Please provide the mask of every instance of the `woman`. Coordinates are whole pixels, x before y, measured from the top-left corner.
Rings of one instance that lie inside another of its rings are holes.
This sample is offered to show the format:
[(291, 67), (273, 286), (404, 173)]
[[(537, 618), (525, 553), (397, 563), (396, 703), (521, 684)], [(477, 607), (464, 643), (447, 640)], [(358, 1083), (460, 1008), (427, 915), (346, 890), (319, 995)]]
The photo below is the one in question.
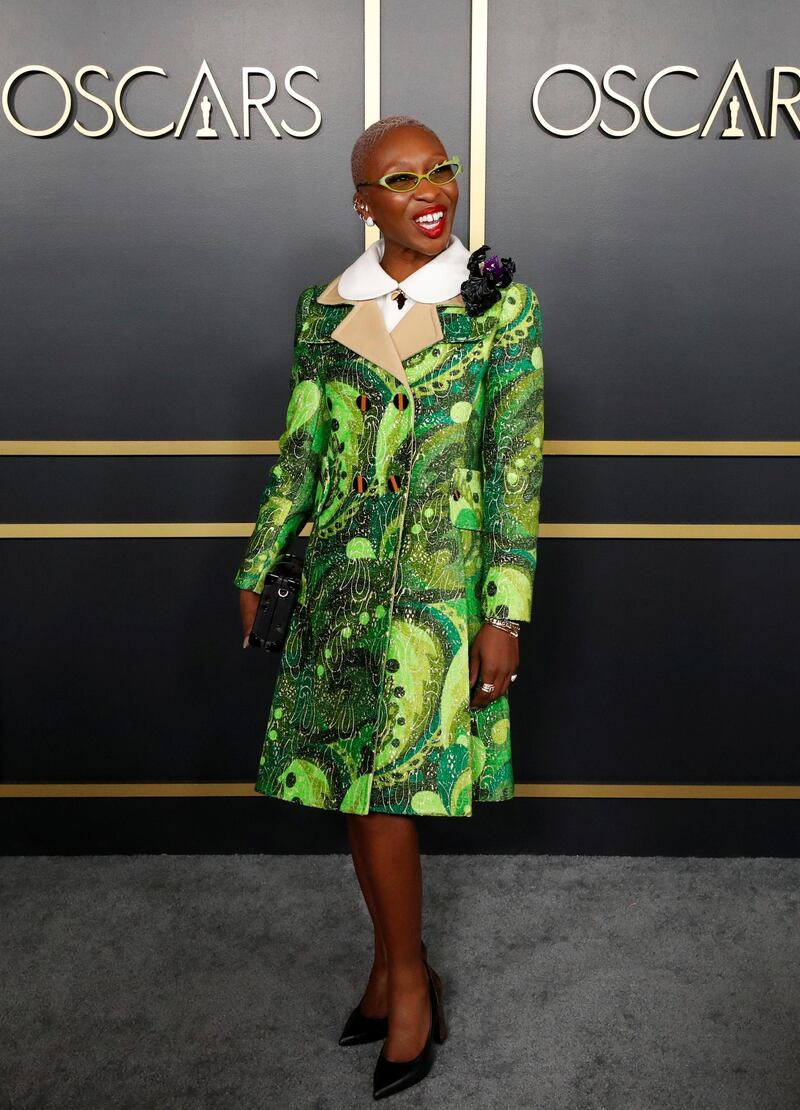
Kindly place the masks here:
[(296, 605), (284, 647), (255, 788), (266, 795), (345, 813), (355, 870), (374, 928), (374, 956), (366, 990), (345, 1024), (340, 1045), (385, 1039), (375, 1067), (374, 1096), (381, 1098), (423, 1079), (432, 1066), (432, 1040), (446, 1037), (440, 980), (428, 965), (421, 937), (421, 873), (416, 816), (470, 816), (473, 802), (513, 798), (508, 691), (518, 669), (518, 622), (530, 620), (542, 473), (543, 389), (540, 307), (533, 289), (513, 280), (514, 261), (484, 258), (487, 247), (470, 254), (452, 230), (457, 205), (459, 164), (429, 127), (409, 116), (378, 120), (359, 137), (352, 154), (355, 210), (361, 219), (380, 228), (382, 237), (328, 284), (306, 287), (298, 300), (290, 398), (279, 456), (263, 490), (253, 531), (237, 575), (246, 645), (266, 576), (308, 519), (313, 523)]

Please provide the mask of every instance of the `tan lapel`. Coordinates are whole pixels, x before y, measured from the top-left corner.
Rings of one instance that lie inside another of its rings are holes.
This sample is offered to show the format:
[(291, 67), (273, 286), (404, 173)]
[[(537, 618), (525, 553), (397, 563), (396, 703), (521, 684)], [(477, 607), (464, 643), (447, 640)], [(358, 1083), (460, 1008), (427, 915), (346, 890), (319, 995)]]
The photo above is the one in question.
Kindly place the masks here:
[[(376, 300), (349, 301), (338, 293), (338, 276), (331, 281), (317, 298), (319, 304), (354, 304), (353, 308), (331, 332), (331, 337), (392, 374), (409, 389), (409, 385), (403, 363), (413, 355), (443, 338), (441, 324), (435, 304), (415, 303), (391, 332), (387, 328)], [(438, 303), (463, 306), (463, 297), (458, 293), (455, 297)]]

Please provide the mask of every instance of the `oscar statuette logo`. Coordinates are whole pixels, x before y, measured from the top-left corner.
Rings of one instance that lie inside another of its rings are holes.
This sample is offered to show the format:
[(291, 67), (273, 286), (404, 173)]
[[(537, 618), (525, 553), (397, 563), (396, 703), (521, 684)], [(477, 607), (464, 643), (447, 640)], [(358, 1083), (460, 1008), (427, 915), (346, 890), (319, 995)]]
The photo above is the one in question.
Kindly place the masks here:
[(730, 124), (721, 134), (720, 138), (739, 138), (744, 136), (744, 132), (737, 125), (737, 120), (740, 107), (738, 98), (735, 94), (729, 102), (728, 107), (730, 118)]
[(200, 103), (203, 120), (203, 126), (196, 131), (196, 138), (219, 138), (217, 131), (209, 125), (210, 116), (212, 107), (211, 102), (206, 94)]

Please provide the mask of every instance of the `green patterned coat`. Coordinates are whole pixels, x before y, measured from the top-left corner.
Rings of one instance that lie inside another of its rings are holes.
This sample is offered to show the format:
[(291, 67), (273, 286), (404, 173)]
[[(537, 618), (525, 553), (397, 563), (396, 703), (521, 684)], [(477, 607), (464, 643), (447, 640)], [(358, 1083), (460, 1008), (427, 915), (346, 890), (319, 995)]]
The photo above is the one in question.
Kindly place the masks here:
[(466, 313), (461, 295), (435, 305), (416, 303), (389, 333), (375, 300), (345, 301), (337, 291), (338, 277), (327, 286), (311, 285), (299, 295), (289, 403), (277, 458), (263, 490), (252, 535), (233, 583), (260, 593), (266, 576), (308, 520), (312, 523), (298, 598), (283, 651), (255, 787), (260, 793), (311, 806), (359, 814), (374, 811), (418, 815), (470, 816), (474, 801), (502, 801), (514, 796), (507, 694), (482, 709), (470, 710), (468, 647), (487, 615), (530, 621), (535, 568), (543, 461), (543, 376), (541, 312), (535, 291), (517, 281), (502, 290), (501, 300), (477, 317)]

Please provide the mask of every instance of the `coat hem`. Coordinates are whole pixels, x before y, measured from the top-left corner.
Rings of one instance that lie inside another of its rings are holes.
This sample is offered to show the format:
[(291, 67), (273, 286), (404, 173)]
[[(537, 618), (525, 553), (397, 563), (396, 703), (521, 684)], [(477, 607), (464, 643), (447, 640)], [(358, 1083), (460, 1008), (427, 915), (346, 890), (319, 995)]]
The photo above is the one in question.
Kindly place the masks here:
[[(290, 798), (260, 786), (256, 783), (254, 787), (254, 792), (277, 800), (311, 809), (334, 813), (350, 813), (361, 816), (371, 813), (383, 813), (417, 818), (430, 817), (472, 817), (472, 811), (457, 814), (444, 811), (437, 811), (429, 813), (419, 813), (412, 811), (399, 811), (373, 806), (366, 811), (345, 810), (338, 806), (319, 804), (303, 800), (298, 796)], [(492, 797), (474, 797), (472, 801), (473, 810), (476, 805), (509, 801), (514, 799), (513, 789), (511, 793), (505, 793)]]

